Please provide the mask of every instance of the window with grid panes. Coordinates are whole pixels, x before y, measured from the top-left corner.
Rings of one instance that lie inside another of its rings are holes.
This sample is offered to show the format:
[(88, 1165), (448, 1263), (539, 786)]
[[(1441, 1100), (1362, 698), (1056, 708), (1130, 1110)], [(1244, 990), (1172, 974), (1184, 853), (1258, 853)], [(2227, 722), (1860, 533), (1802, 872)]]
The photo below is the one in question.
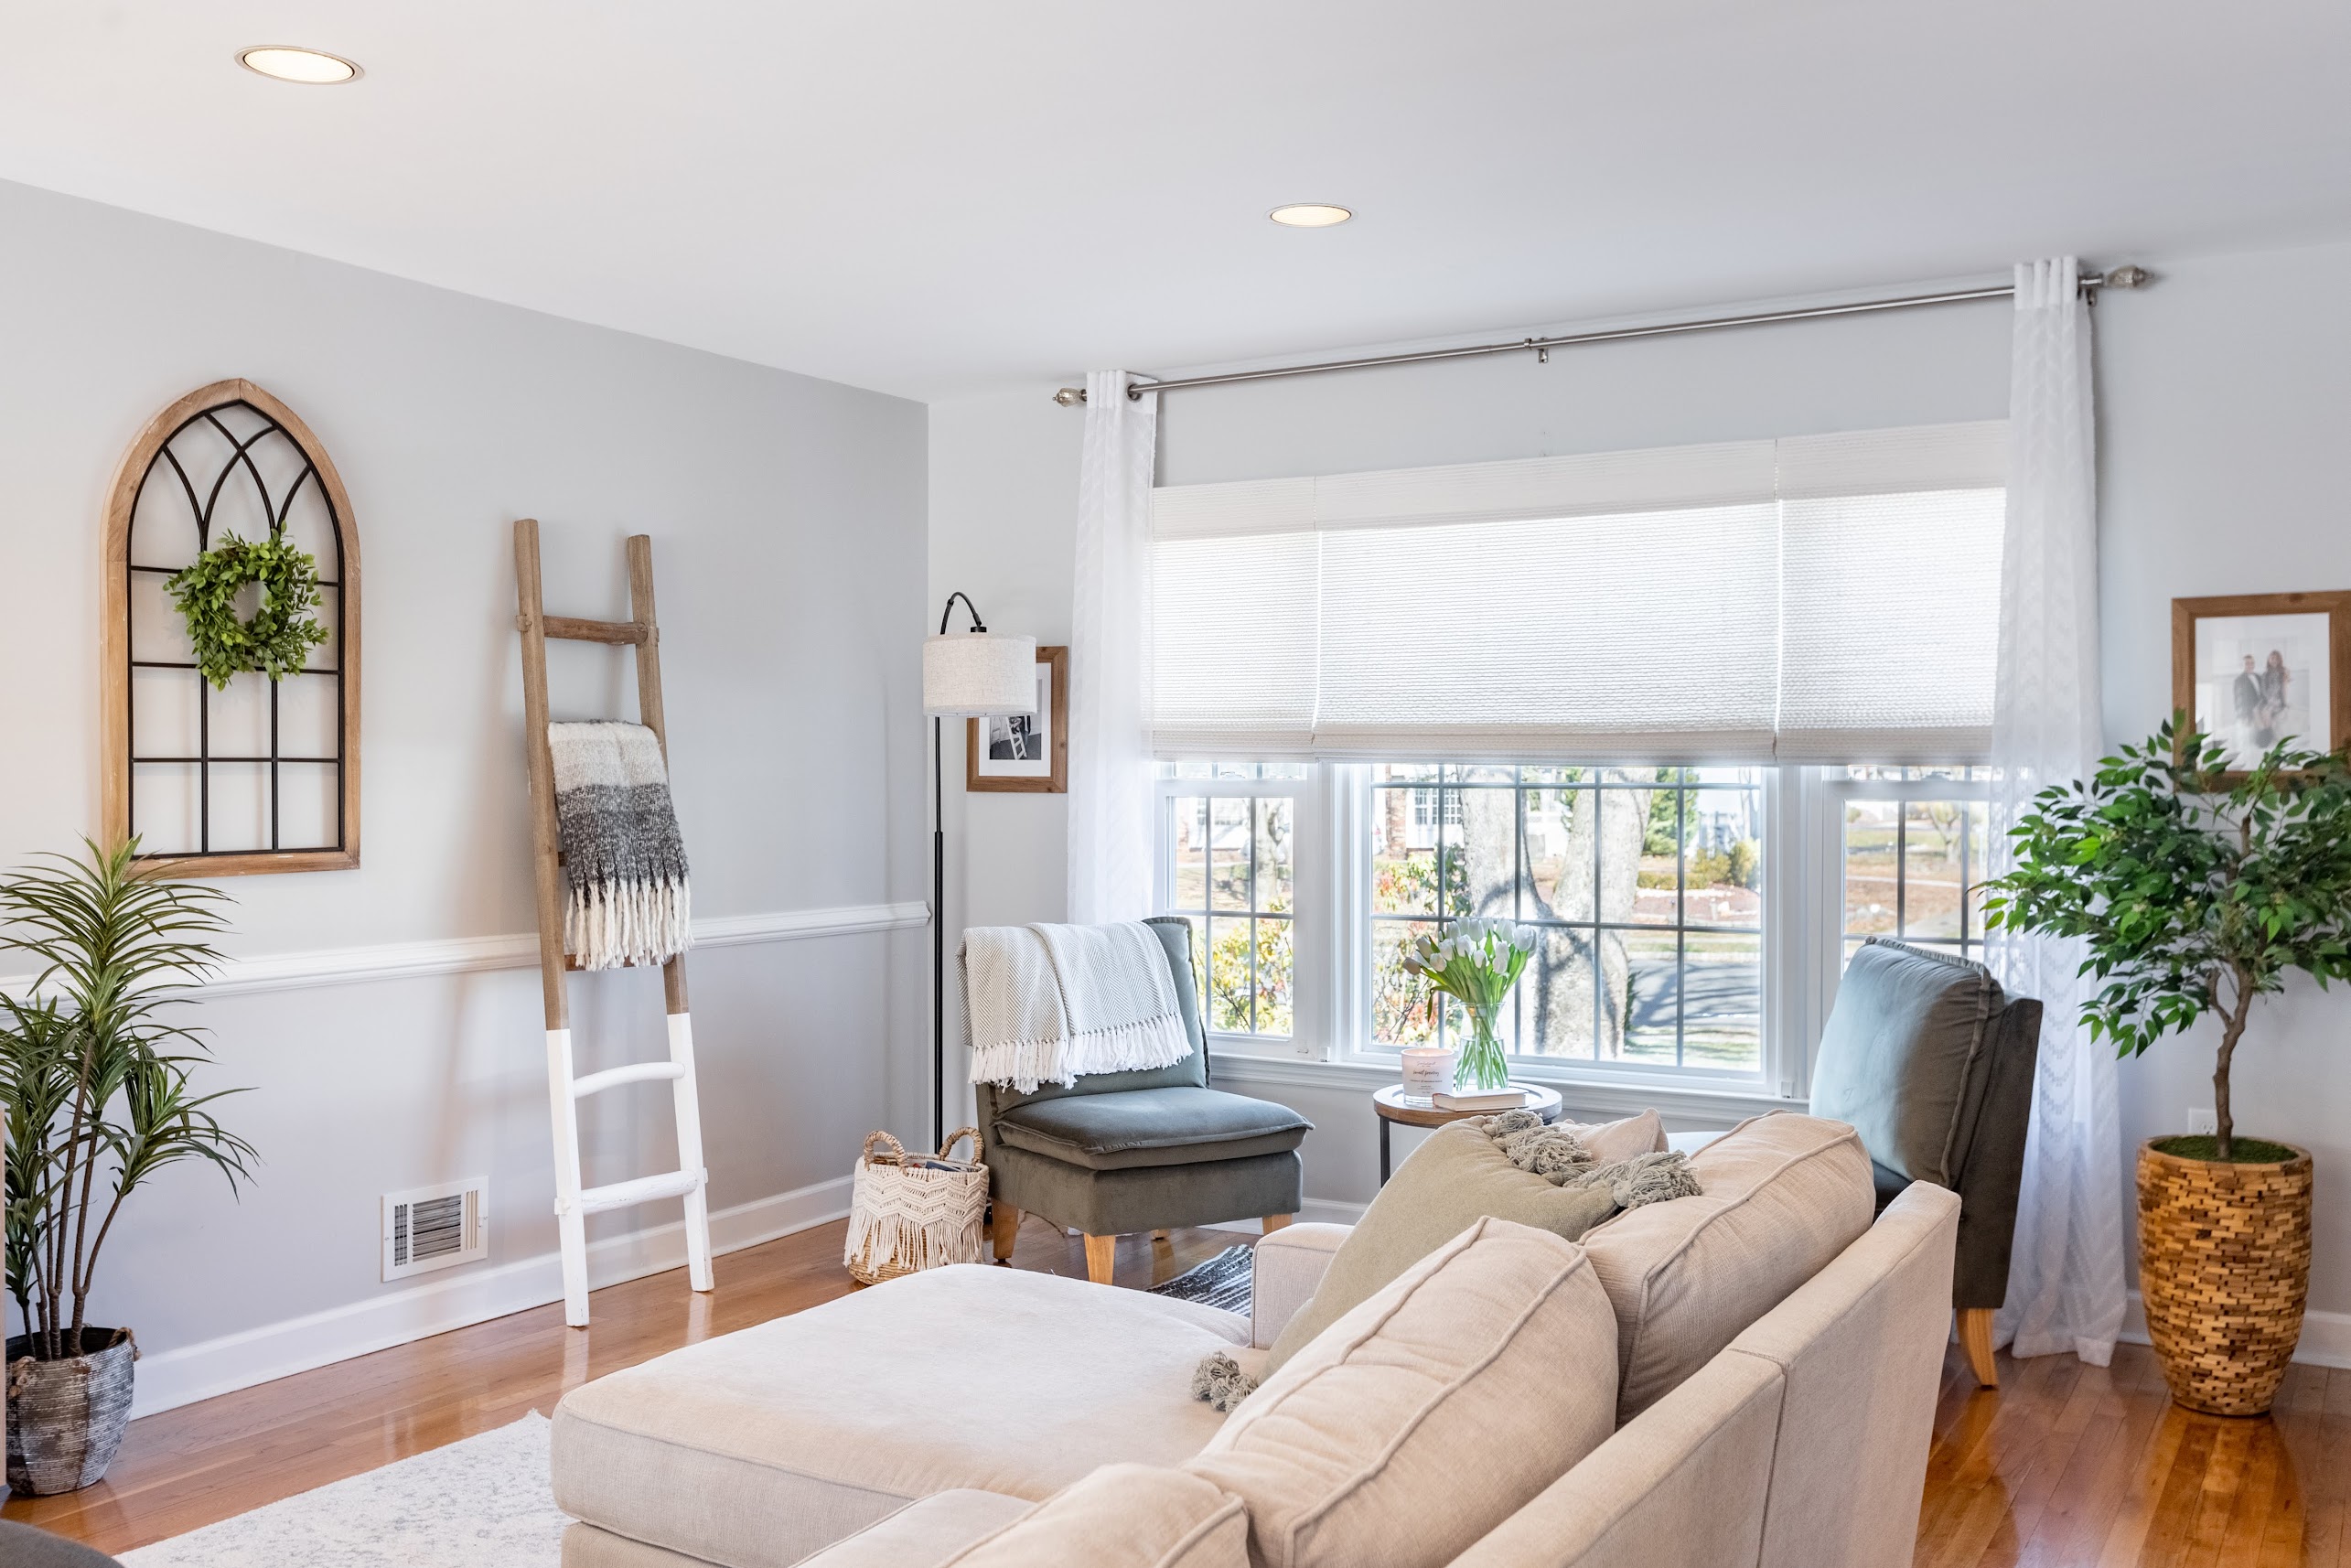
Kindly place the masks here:
[(1279, 1038), (1290, 1036), (1295, 1026), (1296, 972), (1294, 850), (1298, 812), (1292, 789), (1306, 771), (1301, 766), (1202, 763), (1171, 765), (1162, 770), (1162, 912), (1186, 916), (1192, 923), (1192, 957), (1204, 1027), (1211, 1033)]
[(1857, 766), (1831, 771), (1830, 789), (1841, 800), (1841, 938), (1844, 961), (1870, 936), (1888, 937), (1981, 961), (1983, 937), (1981, 888), (1988, 824), (1987, 770), (1983, 767)]
[(1369, 769), (1370, 1037), (1374, 1048), (1457, 1041), (1466, 1022), (1457, 1002), (1432, 995), (1402, 968), (1407, 943), (1461, 917), (1506, 918), (1538, 927), (1538, 945), (1501, 1023), (1512, 1056), (1639, 1064), (1699, 1072), (1758, 1073), (1763, 1057), (1764, 778), (1763, 769), (1380, 765)]

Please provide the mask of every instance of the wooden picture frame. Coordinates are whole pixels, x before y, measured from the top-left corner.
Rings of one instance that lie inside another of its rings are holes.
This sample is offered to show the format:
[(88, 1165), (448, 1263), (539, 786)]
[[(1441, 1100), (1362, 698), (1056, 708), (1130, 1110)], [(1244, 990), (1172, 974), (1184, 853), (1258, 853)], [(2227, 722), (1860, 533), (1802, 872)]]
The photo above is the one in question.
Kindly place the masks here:
[(1039, 682), (1050, 694), (1043, 708), (1047, 719), (1042, 749), (1047, 755), (1024, 764), (987, 757), (982, 744), (992, 726), (1004, 725), (1008, 721), (967, 718), (965, 789), (972, 792), (1068, 793), (1068, 649), (1065, 646), (1040, 646), (1036, 653)]
[[(2249, 761), (2290, 735), (2301, 749), (2337, 752), (2351, 745), (2351, 591), (2223, 596), (2173, 600), (2173, 708), (2230, 749), (2232, 762)], [(2243, 771), (2233, 768), (2222, 777), (2225, 784), (2243, 778)]]
[[(330, 846), (159, 853), (138, 857), (142, 870), (180, 876), (208, 877), (355, 868), (360, 864), (361, 571), (359, 538), (349, 497), (322, 442), (290, 407), (258, 385), (242, 378), (216, 381), (186, 394), (157, 413), (135, 437), (114, 473), (104, 519), (104, 608), (102, 635), (102, 838), (116, 844), (134, 832), (133, 575), (151, 576), (161, 568), (134, 562), (133, 532), (142, 492), (153, 476), (187, 492), (188, 506), (208, 520), (220, 487), (199, 495), (193, 477), (161, 460), (181, 432), (242, 409), (241, 422), (257, 418), (269, 427), (246, 438), (221, 434), (236, 452), (229, 465), (247, 475), (281, 518), (292, 510), (302, 482), (313, 479), (327, 510), (338, 560), (320, 560), (321, 585), (333, 607), (335, 661), (335, 843)], [(268, 496), (254, 459), (244, 455), (272, 435), (281, 435), (297, 452), (305, 471), (283, 498)], [(196, 763), (201, 774), (216, 760), (269, 766), (272, 833), (276, 833), (279, 765), (320, 766), (320, 761), (279, 755), (273, 682), (270, 755), (263, 758), (215, 758), (204, 748)], [(199, 844), (209, 844), (209, 798), (199, 791)]]

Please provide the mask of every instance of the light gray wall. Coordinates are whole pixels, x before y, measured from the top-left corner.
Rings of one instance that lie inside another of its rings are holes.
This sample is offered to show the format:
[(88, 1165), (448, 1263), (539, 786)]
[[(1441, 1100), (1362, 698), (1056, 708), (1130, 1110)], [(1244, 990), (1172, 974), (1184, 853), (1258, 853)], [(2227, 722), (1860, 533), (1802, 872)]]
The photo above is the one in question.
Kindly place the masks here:
[[(673, 771), (700, 917), (926, 898), (918, 673), (926, 494), (925, 413), (918, 404), (545, 317), (16, 185), (0, 192), (0, 667), (6, 668), (0, 865), (71, 845), (99, 826), (98, 658), (102, 508), (113, 465), (152, 413), (197, 384), (243, 375), (283, 397), (319, 433), (349, 488), (364, 554), (364, 865), (352, 872), (234, 878), (236, 953), (265, 954), (532, 930), (510, 521), (542, 518), (549, 605), (560, 613), (624, 615), (623, 536), (654, 536)], [(263, 1155), (258, 1183), (241, 1203), (188, 1172), (134, 1203), (110, 1245), (94, 1308), (102, 1321), (134, 1325), (149, 1354), (366, 1300), (376, 1293), (379, 1193), (484, 1172), (492, 1179), (492, 1267), (554, 1247), (537, 974), (515, 970), (215, 999), (197, 1010), (220, 1055), (205, 1083), (254, 1087), (222, 1112)], [(716, 950), (691, 961), (714, 1207), (735, 1205), (846, 1176), (861, 1133), (890, 1120), (892, 1087), (923, 1026), (919, 930)], [(582, 1069), (663, 1051), (657, 981), (628, 973), (575, 981)], [(658, 1087), (594, 1101), (585, 1137), (591, 1182), (669, 1167), (668, 1091)], [(557, 716), (627, 712), (633, 684), (618, 653), (566, 647), (553, 671)], [(675, 1219), (666, 1204), (592, 1221), (605, 1236)]]
[[(2336, 457), (2351, 401), (2351, 245), (2211, 258), (2132, 257), (2158, 271), (2155, 289), (2108, 296), (2096, 310), (2101, 395), (2103, 611), (2108, 732), (2116, 741), (2150, 731), (2168, 708), (2168, 600), (2175, 596), (2351, 585), (2351, 543)], [(2003, 416), (2007, 403), (2009, 306), (1996, 303), (1578, 349), (1539, 366), (1530, 357), (1445, 363), (1187, 392), (1164, 400), (1160, 482), (1190, 483), (1478, 460)], [(1043, 384), (931, 407), (933, 594), (950, 585), (1038, 607), (1036, 628), (1065, 630), (1079, 414), (1056, 408)], [(2351, 1065), (2342, 1044), (2351, 1008), (2297, 983), (2261, 1015), (2237, 1076), (2240, 1126), (2313, 1146), (2321, 1167), (2313, 1308), (2351, 1311)], [(989, 827), (964, 841), (972, 918), (1054, 918), (1059, 887), (1035, 869), (1061, 862), (1066, 820), (1056, 802), (974, 801)], [(1251, 1085), (1250, 1090), (1294, 1103), (1319, 1124), (1307, 1147), (1309, 1197), (1339, 1205), (1369, 1197), (1376, 1147), (1360, 1090)], [(2190, 1105), (2208, 1105), (2211, 1034), (2201, 1030), (2122, 1069), (2125, 1143), (2179, 1128)], [(950, 898), (950, 934), (963, 914)]]
[[(2144, 736), (2170, 712), (2170, 601), (2172, 597), (2351, 587), (2351, 506), (2340, 474), (2351, 407), (2351, 244), (2182, 261), (2160, 266), (2160, 287), (2105, 310), (2099, 346), (2102, 648), (2106, 726), (2110, 744)], [(2256, 1011), (2231, 1077), (2238, 1127), (2311, 1148), (2316, 1164), (2315, 1236), (2310, 1305), (2314, 1311), (2351, 1312), (2351, 1000), (2297, 978)], [(2184, 1130), (2190, 1107), (2209, 1107), (2217, 1028), (2207, 1025), (2120, 1066), (2126, 1158), (2142, 1139)]]
[[(1041, 646), (1067, 645), (1071, 623), (1077, 479), (1082, 421), (1051, 403), (1048, 392), (1026, 387), (989, 396), (930, 405), (928, 429), (930, 469), (928, 633), (939, 630), (940, 607), (950, 592), (964, 591), (993, 630), (1035, 637)], [(946, 917), (947, 1105), (958, 1121), (976, 1115), (965, 1074), (955, 948), (964, 927), (1061, 919), (1066, 907), (1067, 796), (968, 791), (963, 788), (967, 720), (941, 725), (947, 861)], [(959, 604), (951, 628), (961, 632), (970, 622)], [(926, 1043), (921, 1093), (928, 1096), (929, 1063)]]

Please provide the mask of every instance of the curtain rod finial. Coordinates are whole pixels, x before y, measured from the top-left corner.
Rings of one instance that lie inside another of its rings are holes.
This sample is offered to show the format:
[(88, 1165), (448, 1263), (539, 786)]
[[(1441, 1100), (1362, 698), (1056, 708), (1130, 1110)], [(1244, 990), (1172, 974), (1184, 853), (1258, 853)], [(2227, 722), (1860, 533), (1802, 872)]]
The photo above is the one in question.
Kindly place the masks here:
[(1084, 387), (1066, 386), (1057, 390), (1053, 395), (1053, 402), (1065, 408), (1079, 406), (1087, 402), (1087, 394)]
[(2152, 275), (2146, 268), (2134, 264), (2127, 264), (2107, 270), (2099, 281), (2099, 287), (2125, 290), (2131, 290), (2147, 286), (2152, 280)]

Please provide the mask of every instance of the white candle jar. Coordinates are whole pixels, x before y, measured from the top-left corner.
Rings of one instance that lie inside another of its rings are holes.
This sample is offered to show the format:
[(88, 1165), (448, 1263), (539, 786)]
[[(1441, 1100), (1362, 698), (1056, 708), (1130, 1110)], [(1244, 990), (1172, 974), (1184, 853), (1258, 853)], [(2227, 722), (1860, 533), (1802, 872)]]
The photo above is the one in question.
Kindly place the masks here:
[(1402, 1099), (1406, 1104), (1420, 1108), (1433, 1107), (1434, 1094), (1453, 1091), (1457, 1057), (1454, 1050), (1433, 1047), (1407, 1047), (1401, 1052)]

